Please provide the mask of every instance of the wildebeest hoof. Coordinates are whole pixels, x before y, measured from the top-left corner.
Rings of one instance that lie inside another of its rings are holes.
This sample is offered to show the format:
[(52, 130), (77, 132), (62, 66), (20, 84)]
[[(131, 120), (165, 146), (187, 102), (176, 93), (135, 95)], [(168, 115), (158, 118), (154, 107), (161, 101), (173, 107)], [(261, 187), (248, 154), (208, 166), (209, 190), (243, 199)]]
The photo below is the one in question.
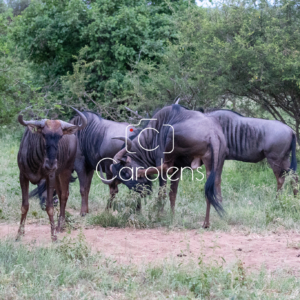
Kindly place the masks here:
[(16, 237), (15, 241), (20, 241), (21, 237), (25, 235), (25, 230), (23, 229), (20, 230), (19, 228), (19, 230)]
[(15, 241), (18, 242), (16, 241), (20, 241), (22, 236), (24, 236), (24, 234), (17, 234)]
[(64, 229), (63, 227), (58, 227), (57, 225), (56, 230), (57, 233), (61, 233), (65, 230)]
[(85, 217), (87, 213), (85, 212), (80, 212), (80, 216), (83, 217)]
[(204, 223), (202, 227), (202, 228), (206, 229), (210, 227), (210, 225), (206, 223)]
[(56, 235), (52, 235), (51, 238), (52, 238), (52, 242), (56, 242), (57, 240), (57, 236)]

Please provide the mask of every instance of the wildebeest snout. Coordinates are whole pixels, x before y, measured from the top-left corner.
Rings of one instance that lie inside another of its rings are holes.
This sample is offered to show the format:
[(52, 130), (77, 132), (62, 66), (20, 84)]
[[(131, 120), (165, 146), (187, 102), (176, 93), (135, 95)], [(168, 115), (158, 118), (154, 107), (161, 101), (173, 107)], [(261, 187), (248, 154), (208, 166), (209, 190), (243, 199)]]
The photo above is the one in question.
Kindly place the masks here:
[(57, 169), (57, 159), (51, 160), (47, 158), (45, 158), (44, 164), (44, 168), (49, 171), (53, 171)]

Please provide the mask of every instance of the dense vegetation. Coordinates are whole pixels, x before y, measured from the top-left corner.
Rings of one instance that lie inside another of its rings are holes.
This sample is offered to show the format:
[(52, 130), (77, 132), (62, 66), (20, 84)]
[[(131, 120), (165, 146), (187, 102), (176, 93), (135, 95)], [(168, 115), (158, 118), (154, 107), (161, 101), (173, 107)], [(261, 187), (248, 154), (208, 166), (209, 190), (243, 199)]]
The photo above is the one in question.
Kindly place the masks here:
[[(113, 1), (101, 0), (73, 0), (69, 1), (37, 0), (2, 0), (0, 4), (0, 124), (15, 122), (15, 117), (21, 110), (31, 116), (58, 117), (69, 113), (67, 105), (73, 105), (81, 109), (91, 109), (100, 112), (104, 117), (116, 120), (125, 120), (136, 116), (132, 111), (138, 111), (139, 115), (151, 114), (154, 108), (180, 100), (183, 105), (196, 110), (200, 106), (206, 108), (214, 106), (232, 108), (250, 116), (275, 118), (295, 128), (299, 141), (300, 109), (299, 64), (300, 26), (299, 1), (282, 0), (269, 3), (265, 1), (227, 0), (210, 8), (198, 7), (193, 0), (160, 0), (156, 1), (130, 0)], [(124, 107), (130, 107), (131, 112)]]

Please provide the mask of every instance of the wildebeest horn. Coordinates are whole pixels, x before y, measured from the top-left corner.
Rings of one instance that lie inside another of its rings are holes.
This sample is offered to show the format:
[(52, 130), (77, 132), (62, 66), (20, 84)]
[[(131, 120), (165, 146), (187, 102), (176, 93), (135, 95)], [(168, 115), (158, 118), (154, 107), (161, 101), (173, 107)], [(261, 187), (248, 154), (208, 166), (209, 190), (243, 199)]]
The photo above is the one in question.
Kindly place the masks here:
[(79, 111), (73, 107), (71, 107), (81, 118), (82, 123), (80, 124), (82, 125), (78, 125), (78, 130), (81, 130), (85, 128), (87, 124), (87, 120), (83, 113)]
[(108, 185), (112, 183), (114, 180), (115, 179), (109, 179), (111, 180), (105, 179), (104, 180), (104, 175), (102, 171), (101, 165), (99, 164), (100, 173), (100, 177), (101, 181), (105, 184), (109, 184)]
[(120, 162), (122, 158), (127, 152), (126, 148), (121, 149), (117, 154), (116, 152), (116, 155), (114, 156), (114, 160), (118, 163)]
[(29, 125), (37, 127), (44, 127), (45, 125), (45, 123), (46, 119), (40, 120), (36, 120), (24, 121), (23, 119), (23, 115), (19, 115), (18, 118), (19, 123), (24, 126), (28, 126)]

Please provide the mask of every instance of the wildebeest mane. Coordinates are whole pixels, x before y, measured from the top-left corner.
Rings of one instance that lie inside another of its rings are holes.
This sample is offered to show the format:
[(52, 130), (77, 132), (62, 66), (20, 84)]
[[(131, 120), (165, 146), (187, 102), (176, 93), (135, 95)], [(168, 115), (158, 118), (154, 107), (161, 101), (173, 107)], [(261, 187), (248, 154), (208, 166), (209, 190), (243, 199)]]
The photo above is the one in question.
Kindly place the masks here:
[[(94, 112), (87, 111), (82, 112), (87, 119), (87, 126), (83, 130), (77, 131), (76, 135), (77, 135), (79, 146), (90, 168), (93, 168), (93, 164), (92, 161), (98, 158), (98, 152), (95, 152), (95, 147), (97, 150), (101, 147), (103, 140), (105, 130), (101, 124), (103, 119), (100, 115)], [(74, 116), (69, 122), (78, 125), (80, 124), (81, 120), (79, 116)]]
[(235, 114), (239, 116), (244, 117), (243, 115), (233, 110), (227, 109), (211, 108), (210, 108), (204, 113), (208, 115), (211, 113), (218, 111), (227, 111)]

